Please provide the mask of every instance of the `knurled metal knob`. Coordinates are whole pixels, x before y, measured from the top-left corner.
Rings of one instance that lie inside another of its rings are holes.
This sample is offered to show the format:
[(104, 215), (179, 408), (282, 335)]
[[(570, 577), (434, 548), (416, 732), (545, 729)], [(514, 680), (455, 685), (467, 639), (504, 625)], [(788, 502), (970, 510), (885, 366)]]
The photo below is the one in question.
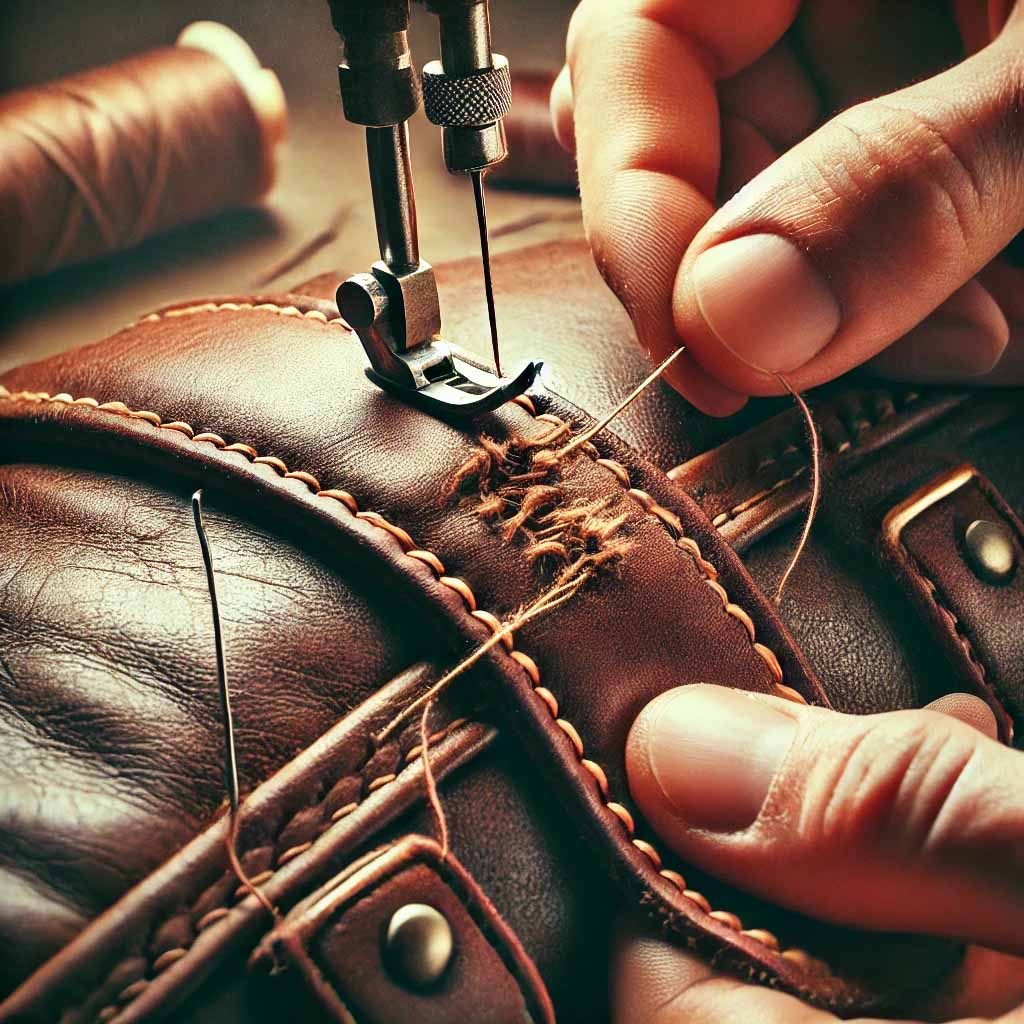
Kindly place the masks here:
[(425, 65), (422, 78), (424, 107), (427, 118), (436, 125), (451, 128), (479, 127), (499, 121), (509, 113), (512, 99), (510, 74), (507, 59), (499, 54), (493, 54), (493, 66), (467, 75), (457, 76), (446, 74), (440, 61), (432, 61)]

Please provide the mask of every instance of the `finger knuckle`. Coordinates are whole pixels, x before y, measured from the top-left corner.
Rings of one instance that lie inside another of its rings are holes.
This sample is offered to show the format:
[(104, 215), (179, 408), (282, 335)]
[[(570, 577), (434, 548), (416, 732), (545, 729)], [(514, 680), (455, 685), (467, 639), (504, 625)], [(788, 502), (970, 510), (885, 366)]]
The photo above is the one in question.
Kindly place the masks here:
[(840, 846), (845, 850), (875, 848), (881, 843), (919, 853), (944, 842), (947, 834), (958, 829), (963, 810), (956, 783), (970, 765), (976, 748), (965, 731), (945, 715), (928, 712), (907, 712), (887, 716), (850, 739), (839, 756), (818, 770), (804, 807), (802, 829), (817, 845)]
[(914, 231), (929, 235), (925, 242), (953, 255), (973, 255), (982, 241), (980, 230), (984, 219), (984, 186), (977, 165), (977, 152), (966, 132), (948, 126), (952, 120), (890, 103), (875, 101), (846, 110), (835, 119), (836, 126), (847, 134), (848, 145), (828, 154), (820, 169), (821, 178), (839, 199), (853, 210), (852, 214), (876, 227), (896, 217), (904, 221), (913, 212)]

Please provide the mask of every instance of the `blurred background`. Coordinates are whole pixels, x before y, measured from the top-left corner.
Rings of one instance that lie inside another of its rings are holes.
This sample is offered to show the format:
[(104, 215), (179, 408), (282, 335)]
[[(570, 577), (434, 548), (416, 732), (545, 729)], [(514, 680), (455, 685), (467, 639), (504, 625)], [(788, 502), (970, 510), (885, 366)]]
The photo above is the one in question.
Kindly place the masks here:
[[(277, 183), (259, 208), (237, 210), (147, 241), (135, 250), (0, 291), (0, 370), (105, 337), (150, 309), (180, 299), (261, 291), (280, 291), (321, 271), (361, 271), (378, 257), (361, 128), (348, 124), (342, 116), (336, 76), (340, 50), (325, 0), (98, 0), (88, 3), (41, 3), (37, 0), (0, 0), (0, 92), (30, 86), (174, 42), (182, 27), (201, 18), (222, 22), (237, 31), (281, 80), (289, 106), (289, 136), (280, 155)], [(440, 132), (420, 114), (410, 126), (422, 256), (432, 264), (479, 252), (471, 185), (467, 179), (447, 174), (440, 156)], [(565, 33), (575, 0), (490, 0), (494, 48), (508, 57), (513, 71), (559, 68), (563, 62)], [(488, 204), (495, 251), (580, 231), (574, 197), (488, 188)], [(438, 55), (435, 19), (414, 3), (413, 52), (418, 67)], [(260, 283), (274, 266), (329, 227), (337, 230), (336, 238), (292, 270), (263, 287)]]

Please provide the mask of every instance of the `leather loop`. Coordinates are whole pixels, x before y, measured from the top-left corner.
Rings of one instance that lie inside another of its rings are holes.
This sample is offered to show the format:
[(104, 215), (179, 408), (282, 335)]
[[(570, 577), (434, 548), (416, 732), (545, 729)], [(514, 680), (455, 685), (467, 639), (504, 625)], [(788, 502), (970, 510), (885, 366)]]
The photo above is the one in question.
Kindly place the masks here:
[[(284, 962), (298, 969), (333, 1021), (345, 1024), (387, 1024), (413, 1020), (428, 1024), (456, 1024), (477, 1018), (485, 1006), (488, 1020), (500, 1024), (546, 1024), (555, 1020), (551, 1003), (538, 972), (509, 927), (464, 868), (431, 839), (413, 834), (383, 851), (375, 851), (355, 863), (298, 906), (263, 942), (254, 957), (254, 964), (271, 969)], [(433, 982), (419, 986), (406, 983), (386, 962), (385, 937), (394, 914), (411, 905), (426, 906), (439, 913), (450, 929), (454, 945), (446, 965)]]
[[(985, 699), (995, 713), (1003, 740), (1010, 742), (1024, 710), (1024, 688), (1020, 673), (1021, 637), (1024, 632), (1024, 573), (1019, 568), (1024, 550), (1024, 532), (1021, 522), (990, 481), (969, 464), (939, 475), (891, 510), (883, 520), (882, 546), (903, 587), (951, 661), (961, 684)], [(1018, 568), (1004, 583), (983, 579), (971, 565), (966, 543), (967, 527), (978, 521), (995, 525), (1015, 554)]]

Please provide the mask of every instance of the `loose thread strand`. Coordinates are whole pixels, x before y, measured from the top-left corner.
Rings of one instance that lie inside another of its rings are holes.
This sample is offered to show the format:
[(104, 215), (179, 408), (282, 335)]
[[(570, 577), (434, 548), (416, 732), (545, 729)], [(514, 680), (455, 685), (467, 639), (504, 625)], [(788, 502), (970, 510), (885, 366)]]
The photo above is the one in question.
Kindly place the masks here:
[(802, 531), (792, 556), (777, 586), (774, 598), (775, 606), (780, 606), (784, 590), (804, 552), (817, 514), (821, 492), (821, 449), (819, 433), (811, 412), (804, 398), (793, 387), (783, 374), (775, 373), (776, 377), (795, 401), (804, 419), (811, 450), (811, 487), (810, 502)]
[(429, 715), (434, 703), (433, 699), (424, 702), (420, 722), (421, 757), (428, 799), (435, 818), (443, 859), (447, 858), (449, 850), (449, 834), (446, 815), (440, 797), (429, 754), (428, 743), (428, 725)]
[(685, 346), (680, 346), (667, 357), (608, 414), (585, 431), (577, 436), (554, 455), (552, 461), (559, 462), (574, 450), (587, 442), (595, 435), (606, 427), (625, 410), (668, 369), (675, 359), (685, 351)]
[(419, 727), (420, 753), (427, 796), (435, 821), (443, 857), (447, 857), (450, 847), (448, 824), (430, 758), (428, 725), (430, 712), (439, 694), (456, 678), (468, 669), (488, 651), (529, 621), (569, 600), (591, 574), (587, 569), (547, 591), (528, 607), (515, 616), (419, 697), (404, 708), (373, 738), (376, 747), (417, 709), (421, 708)]
[(578, 575), (546, 591), (524, 610), (514, 616), (500, 629), (468, 655), (427, 690), (394, 716), (373, 739), (379, 745), (413, 714), (438, 696), (456, 678), (466, 671), (488, 652), (531, 620), (569, 600), (590, 575), (587, 570)]

